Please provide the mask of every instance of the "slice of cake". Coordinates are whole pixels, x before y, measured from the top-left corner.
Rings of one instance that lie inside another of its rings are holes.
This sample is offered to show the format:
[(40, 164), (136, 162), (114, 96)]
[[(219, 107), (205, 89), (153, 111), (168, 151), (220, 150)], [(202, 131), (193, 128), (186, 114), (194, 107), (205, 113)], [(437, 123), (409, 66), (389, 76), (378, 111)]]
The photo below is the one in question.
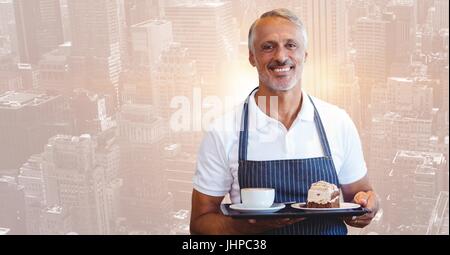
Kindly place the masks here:
[(320, 182), (313, 183), (310, 188), (308, 192), (307, 201), (307, 208), (340, 208), (339, 202), (340, 192), (337, 186), (333, 184), (323, 181), (318, 181)]

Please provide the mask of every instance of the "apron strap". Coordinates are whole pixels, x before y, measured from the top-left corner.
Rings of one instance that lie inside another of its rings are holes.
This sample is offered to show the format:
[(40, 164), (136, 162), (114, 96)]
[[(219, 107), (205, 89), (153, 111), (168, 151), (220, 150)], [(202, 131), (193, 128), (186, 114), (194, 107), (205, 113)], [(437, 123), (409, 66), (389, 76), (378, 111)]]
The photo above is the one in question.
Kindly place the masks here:
[(331, 150), (329, 145), (325, 130), (319, 114), (317, 109), (311, 97), (311, 96), (308, 95), (309, 98), (314, 108), (314, 120), (316, 127), (317, 130), (319, 134), (319, 138), (322, 146), (323, 152), (325, 156), (326, 157), (330, 159), (332, 158)]
[(251, 91), (249, 95), (246, 99), (244, 103), (243, 108), (241, 119), (241, 123), (239, 141), (239, 161), (243, 160), (247, 160), (247, 156), (248, 138), (248, 105), (250, 98), (254, 91), (255, 91), (260, 87), (257, 87)]
[[(255, 87), (246, 99), (244, 103), (241, 118), (241, 123), (239, 139), (239, 161), (247, 160), (248, 136), (248, 114), (249, 116), (248, 106), (250, 98), (254, 91), (260, 87)], [(331, 151), (325, 131), (319, 114), (315, 105), (311, 97), (308, 94), (308, 96), (314, 108), (314, 120), (316, 128), (318, 132), (321, 144), (325, 157), (332, 160)]]

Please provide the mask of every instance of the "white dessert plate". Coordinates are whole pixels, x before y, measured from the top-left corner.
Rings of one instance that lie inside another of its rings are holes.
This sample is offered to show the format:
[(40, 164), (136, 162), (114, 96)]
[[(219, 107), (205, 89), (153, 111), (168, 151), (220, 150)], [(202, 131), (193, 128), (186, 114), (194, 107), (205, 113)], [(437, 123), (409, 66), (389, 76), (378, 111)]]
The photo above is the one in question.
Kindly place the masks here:
[(231, 204), (229, 207), (234, 210), (241, 211), (239, 212), (243, 212), (256, 213), (254, 212), (260, 213), (264, 213), (275, 212), (285, 208), (285, 204), (281, 203), (273, 203), (271, 207), (267, 208), (251, 208), (247, 207), (242, 204)]
[(358, 204), (345, 202), (341, 203), (339, 208), (307, 208), (305, 202), (301, 203), (296, 203), (291, 205), (292, 208), (303, 210), (320, 211), (340, 210), (356, 209), (362, 207)]

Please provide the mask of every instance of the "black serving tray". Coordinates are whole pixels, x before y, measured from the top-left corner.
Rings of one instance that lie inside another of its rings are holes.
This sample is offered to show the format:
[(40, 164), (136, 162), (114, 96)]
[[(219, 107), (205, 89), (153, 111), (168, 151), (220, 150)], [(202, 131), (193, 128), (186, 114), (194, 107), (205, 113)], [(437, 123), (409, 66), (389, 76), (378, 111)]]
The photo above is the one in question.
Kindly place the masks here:
[(316, 210), (318, 211), (296, 209), (291, 207), (291, 204), (286, 204), (286, 207), (276, 212), (261, 213), (255, 212), (242, 212), (229, 208), (230, 204), (221, 204), (221, 210), (224, 215), (229, 216), (233, 218), (240, 219), (250, 219), (273, 218), (308, 218), (321, 216), (332, 217), (340, 217), (357, 216), (364, 215), (370, 211), (365, 208), (340, 209), (338, 210)]

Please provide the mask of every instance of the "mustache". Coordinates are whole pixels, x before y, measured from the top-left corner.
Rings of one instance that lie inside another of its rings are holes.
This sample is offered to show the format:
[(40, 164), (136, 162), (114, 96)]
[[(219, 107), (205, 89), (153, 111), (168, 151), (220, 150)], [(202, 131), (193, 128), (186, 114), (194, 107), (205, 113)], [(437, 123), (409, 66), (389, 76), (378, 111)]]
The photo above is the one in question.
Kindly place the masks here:
[(273, 68), (283, 66), (294, 66), (294, 64), (292, 60), (288, 59), (282, 62), (278, 60), (271, 61), (268, 65), (268, 68)]

